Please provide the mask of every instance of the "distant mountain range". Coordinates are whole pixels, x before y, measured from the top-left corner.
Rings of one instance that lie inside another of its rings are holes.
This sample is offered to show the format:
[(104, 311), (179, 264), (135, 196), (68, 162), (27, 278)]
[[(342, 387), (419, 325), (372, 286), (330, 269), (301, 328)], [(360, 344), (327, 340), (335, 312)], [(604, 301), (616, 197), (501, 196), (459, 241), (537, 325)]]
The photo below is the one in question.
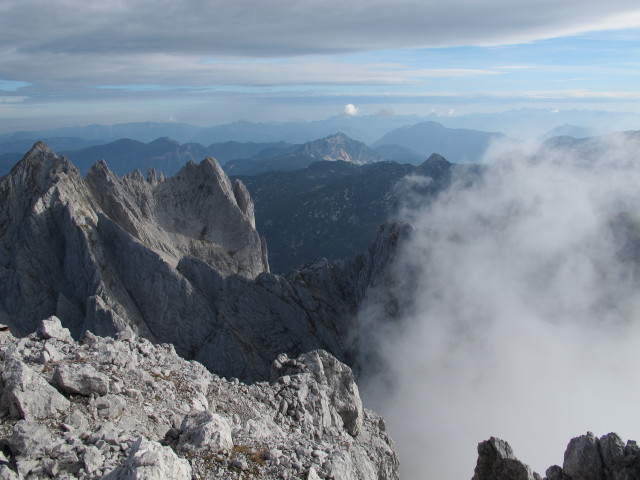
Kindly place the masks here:
[[(59, 128), (46, 130), (13, 132), (0, 135), (0, 145), (20, 140), (28, 140), (31, 144), (40, 139), (53, 145), (52, 138), (64, 137), (81, 139), (94, 145), (107, 143), (124, 137), (146, 143), (161, 137), (170, 137), (182, 143), (199, 143), (203, 145), (232, 141), (244, 143), (250, 142), (265, 143), (284, 141), (288, 143), (299, 144), (328, 136), (336, 132), (342, 132), (352, 138), (371, 145), (387, 133), (398, 128), (430, 121), (439, 123), (448, 128), (498, 132), (516, 138), (538, 138), (554, 127), (566, 124), (578, 126), (582, 128), (609, 131), (622, 131), (640, 128), (640, 114), (633, 113), (581, 110), (558, 111), (549, 109), (521, 109), (494, 113), (478, 113), (463, 115), (439, 115), (435, 113), (426, 116), (408, 115), (372, 115), (338, 116), (316, 121), (262, 122), (241, 121), (208, 127), (172, 122), (144, 122)], [(24, 153), (24, 149), (9, 151), (0, 149), (0, 153)], [(75, 150), (88, 145), (74, 145), (63, 149)]]
[(435, 122), (424, 122), (409, 126), (402, 127), (386, 134), (373, 145), (377, 147), (392, 145), (396, 145), (416, 152), (425, 156), (435, 153), (442, 155), (456, 163), (471, 163), (478, 162), (493, 141), (506, 138), (503, 134), (464, 129), (452, 129)]
[(564, 124), (559, 126), (555, 127), (544, 134), (540, 138), (544, 140), (556, 137), (570, 137), (580, 139), (613, 133), (609, 130), (607, 130), (592, 128), (588, 128), (576, 125)]
[[(373, 132), (399, 121), (375, 117), (350, 118), (336, 117), (322, 122), (303, 122), (295, 127), (293, 134), (285, 135), (284, 130), (287, 124), (269, 124), (261, 137), (268, 138), (279, 133), (284, 136), (275, 141), (262, 142), (229, 140), (208, 145), (195, 142), (184, 142), (164, 136), (146, 142), (135, 138), (122, 138), (106, 142), (81, 136), (131, 133), (139, 138), (166, 131), (175, 125), (178, 134), (196, 138), (204, 129), (183, 124), (157, 124), (153, 123), (127, 124), (105, 127), (95, 125), (76, 129), (61, 129), (39, 132), (20, 132), (0, 136), (0, 175), (7, 173), (34, 141), (43, 140), (61, 153), (73, 158), (83, 174), (97, 161), (104, 159), (115, 173), (122, 175), (138, 169), (145, 173), (149, 167), (171, 176), (189, 161), (198, 161), (207, 156), (215, 157), (229, 175), (256, 175), (270, 171), (290, 171), (302, 169), (319, 160), (341, 160), (358, 164), (372, 163), (384, 160), (417, 165), (433, 153), (440, 154), (455, 163), (477, 163), (493, 141), (509, 138), (500, 133), (460, 128), (450, 128), (439, 123), (431, 121), (402, 126), (383, 133), (372, 143), (373, 149), (363, 142), (355, 139), (345, 132), (336, 134), (334, 130), (329, 135), (301, 143), (291, 143), (282, 139), (298, 136), (295, 132), (308, 134), (340, 124), (354, 130), (359, 126), (374, 125)], [(584, 138), (595, 133), (600, 134), (605, 130), (565, 124), (545, 132), (541, 139), (554, 142), (554, 138)], [(236, 123), (204, 130), (210, 133), (214, 130), (222, 135), (223, 131), (233, 136), (233, 131), (249, 133), (268, 124)], [(80, 136), (29, 137), (39, 133), (43, 135), (76, 134)], [(416, 117), (401, 117), (408, 120)]]

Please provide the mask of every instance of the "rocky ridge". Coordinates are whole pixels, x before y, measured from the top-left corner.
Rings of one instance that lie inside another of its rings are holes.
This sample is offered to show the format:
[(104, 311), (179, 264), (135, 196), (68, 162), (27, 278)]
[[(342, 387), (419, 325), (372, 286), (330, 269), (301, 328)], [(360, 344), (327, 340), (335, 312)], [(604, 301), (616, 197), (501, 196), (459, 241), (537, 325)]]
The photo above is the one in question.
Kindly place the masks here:
[(398, 460), (380, 417), (363, 408), (351, 370), (326, 352), (317, 349), (295, 359), (283, 354), (272, 365), (272, 380), (248, 385), (211, 374), (200, 364), (180, 358), (170, 344), (154, 344), (126, 329), (115, 338), (102, 338), (87, 331), (78, 343), (54, 316), (43, 321), (37, 332), (17, 340), (4, 326), (0, 331), (0, 413), (0, 479), (173, 479), (224, 478), (303, 479), (386, 480), (397, 479)]
[(389, 225), (380, 231), (374, 247), (379, 253), (365, 262), (357, 260), (338, 265), (322, 260), (309, 271), (286, 278), (268, 273), (266, 245), (256, 231), (252, 200), (241, 182), (232, 184), (214, 159), (186, 165), (175, 177), (165, 178), (150, 170), (146, 178), (138, 170), (121, 178), (111, 172), (103, 161), (93, 166), (84, 180), (68, 158), (56, 156), (45, 144), (37, 143), (0, 183), (0, 322), (7, 324), (16, 336), (32, 333), (41, 319), (55, 314), (76, 340), (86, 331), (111, 337), (128, 328), (153, 342), (172, 343), (182, 357), (198, 360), (215, 373), (248, 381), (269, 379), (270, 365), (282, 351), (294, 356), (317, 349), (328, 350), (340, 360), (346, 360), (350, 349), (346, 332), (358, 302), (379, 278), (366, 273), (372, 269), (380, 272), (393, 256), (395, 235), (407, 226)]
[(616, 433), (609, 433), (599, 438), (589, 431), (585, 434), (571, 439), (564, 454), (564, 461), (562, 467), (555, 465), (548, 468), (544, 477), (532, 471), (530, 467), (517, 459), (508, 443), (500, 439), (492, 437), (478, 445), (478, 460), (472, 480), (640, 480), (640, 449), (635, 441), (630, 440), (625, 443)]

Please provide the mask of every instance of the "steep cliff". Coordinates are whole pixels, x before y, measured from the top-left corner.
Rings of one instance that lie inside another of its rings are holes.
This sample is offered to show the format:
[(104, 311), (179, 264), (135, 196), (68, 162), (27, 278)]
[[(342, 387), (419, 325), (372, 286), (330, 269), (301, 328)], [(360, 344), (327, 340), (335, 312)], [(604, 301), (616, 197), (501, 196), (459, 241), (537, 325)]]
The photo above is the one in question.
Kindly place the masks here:
[(321, 348), (343, 360), (347, 358), (346, 340), (350, 317), (393, 255), (398, 234), (409, 227), (390, 224), (382, 228), (372, 248), (353, 261), (338, 265), (323, 260), (288, 278), (268, 273), (267, 247), (255, 229), (254, 208), (248, 192), (239, 180), (233, 185), (214, 159), (188, 164), (174, 177), (164, 178), (151, 170), (145, 179), (139, 171), (121, 178), (111, 172), (103, 161), (92, 167), (85, 181), (68, 159), (58, 157), (40, 142), (0, 182), (0, 293), (0, 322), (6, 323), (17, 336), (34, 331), (40, 319), (57, 315), (77, 339), (87, 330), (100, 335), (114, 335), (128, 327), (154, 342), (171, 342), (182, 356), (202, 362), (213, 372), (246, 380), (267, 379), (271, 363), (281, 352), (296, 355)]

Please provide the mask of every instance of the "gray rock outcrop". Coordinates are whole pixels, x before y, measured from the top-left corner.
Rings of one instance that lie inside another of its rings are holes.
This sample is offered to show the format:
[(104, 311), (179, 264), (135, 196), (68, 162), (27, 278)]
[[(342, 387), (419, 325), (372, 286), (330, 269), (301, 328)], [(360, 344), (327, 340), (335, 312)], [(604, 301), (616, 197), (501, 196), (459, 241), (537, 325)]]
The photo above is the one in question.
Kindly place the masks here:
[(105, 476), (103, 480), (152, 480), (161, 479), (184, 480), (191, 480), (192, 476), (192, 470), (187, 460), (177, 457), (175, 453), (168, 447), (163, 446), (156, 442), (150, 442), (140, 438), (134, 444), (123, 466), (118, 468), (111, 473)]
[[(610, 433), (599, 438), (590, 432), (570, 440), (565, 452), (563, 466), (553, 465), (546, 470), (544, 480), (640, 480), (640, 449), (635, 441), (629, 440), (625, 444), (617, 434)], [(478, 459), (473, 480), (531, 480), (542, 478), (536, 473), (531, 471), (529, 467), (518, 460), (507, 442), (493, 437), (488, 440), (480, 443), (478, 447)]]
[(472, 480), (540, 480), (540, 476), (532, 472), (529, 466), (525, 465), (516, 458), (509, 444), (501, 439), (491, 437), (489, 440), (482, 442), (478, 445), (478, 460)]
[[(6, 330), (0, 330), (0, 359), (5, 363), (4, 372), (27, 371), (33, 384), (51, 389), (66, 402), (63, 409), (48, 412), (46, 418), (33, 417), (24, 419), (7, 415), (0, 417), (0, 478), (23, 479), (103, 479), (112, 480), (218, 478), (231, 479), (256, 478), (270, 480), (289, 478), (376, 480), (398, 480), (398, 459), (381, 417), (363, 408), (349, 368), (324, 351), (315, 351), (297, 358), (280, 357), (273, 366), (274, 380), (246, 385), (236, 379), (228, 380), (211, 373), (200, 364), (179, 357), (172, 345), (152, 343), (126, 329), (115, 338), (99, 337), (87, 332), (80, 342), (53, 337), (46, 339), (37, 332), (19, 340)], [(65, 372), (65, 385), (93, 385), (86, 377), (106, 379), (107, 392), (90, 388), (90, 396), (72, 393), (56, 379), (60, 370)], [(51, 346), (60, 353), (55, 365), (43, 361), (42, 352)], [(15, 387), (5, 381), (0, 392), (4, 396)], [(62, 328), (54, 319), (49, 327)]]
[(36, 419), (42, 419), (56, 416), (70, 408), (70, 402), (18, 357), (8, 355), (2, 366), (2, 392), (0, 396), (0, 412), (7, 414), (12, 418), (29, 420)]

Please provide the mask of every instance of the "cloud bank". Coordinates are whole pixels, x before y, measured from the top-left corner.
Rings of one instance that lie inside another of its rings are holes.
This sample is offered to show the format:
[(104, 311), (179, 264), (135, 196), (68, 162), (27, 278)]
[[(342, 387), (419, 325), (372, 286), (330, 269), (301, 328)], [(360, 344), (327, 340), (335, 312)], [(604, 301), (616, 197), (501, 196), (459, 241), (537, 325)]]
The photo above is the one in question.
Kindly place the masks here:
[[(124, 55), (155, 52), (244, 56), (272, 56), (371, 50), (385, 48), (423, 47), (465, 45), (497, 45), (572, 34), (592, 30), (615, 29), (640, 25), (640, 8), (635, 0), (614, 0), (610, 2), (550, 0), (518, 2), (517, 6), (506, 0), (492, 0), (480, 3), (468, 0), (456, 0), (445, 4), (435, 1), (401, 0), (394, 2), (380, 0), (346, 2), (338, 0), (269, 0), (258, 2), (250, 0), (175, 0), (123, 2), (109, 2), (70, 0), (51, 2), (39, 0), (5, 0), (0, 7), (0, 45), (11, 45), (2, 53), (20, 52), (39, 53), (98, 54), (115, 53)], [(30, 28), (24, 29), (26, 18)]]
[[(629, 134), (581, 145), (523, 148), (515, 152), (511, 146), (496, 145), (489, 155), (485, 174), (470, 187), (463, 180), (431, 205), (405, 211), (405, 216), (417, 229), (401, 254), (397, 274), (398, 290), (412, 293), (411, 303), (404, 301), (402, 318), (395, 324), (384, 323), (368, 329), (385, 332), (376, 344), (390, 368), (388, 376), (371, 378), (363, 391), (371, 406), (379, 408), (400, 450), (403, 478), (471, 478), (475, 464), (477, 443), (493, 435), (508, 440), (519, 457), (541, 474), (552, 464), (561, 464), (568, 440), (589, 430), (601, 435), (615, 430), (624, 438), (640, 437), (640, 416), (637, 407), (640, 389), (635, 365), (640, 338), (640, 196), (639, 137)], [(373, 304), (360, 313), (371, 322), (384, 315)]]

